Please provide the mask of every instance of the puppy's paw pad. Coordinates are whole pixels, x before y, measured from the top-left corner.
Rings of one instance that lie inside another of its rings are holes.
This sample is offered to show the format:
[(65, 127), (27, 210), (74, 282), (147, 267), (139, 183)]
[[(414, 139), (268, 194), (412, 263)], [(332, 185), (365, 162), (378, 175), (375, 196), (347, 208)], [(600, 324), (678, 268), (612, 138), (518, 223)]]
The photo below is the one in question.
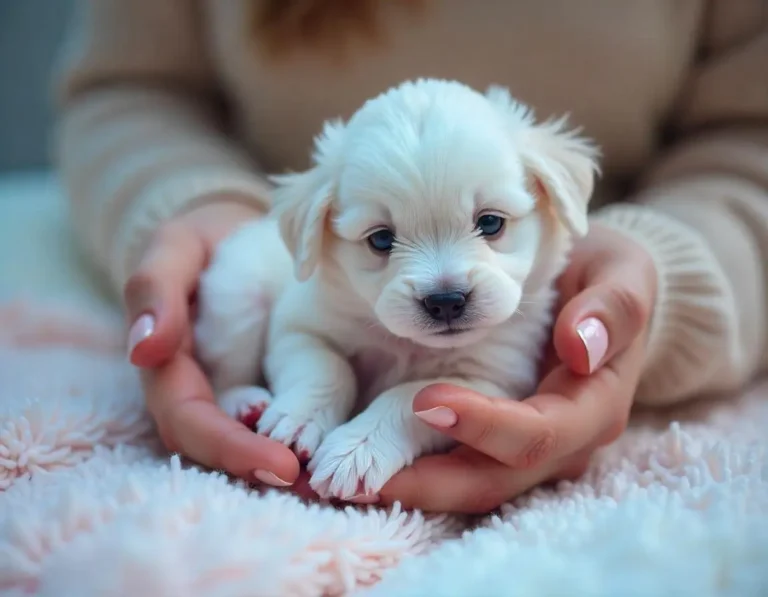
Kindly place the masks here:
[(258, 432), (293, 449), (298, 458), (302, 462), (308, 462), (322, 441), (324, 434), (323, 428), (314, 419), (314, 412), (306, 415), (296, 413), (288, 414), (280, 411), (275, 408), (270, 408), (262, 416), (258, 424)]
[(254, 428), (271, 402), (272, 398), (270, 394), (266, 389), (255, 386), (240, 386), (228, 390), (222, 393), (218, 399), (218, 403), (221, 409), (231, 417), (241, 422), (249, 428)]
[(376, 445), (368, 439), (351, 442), (331, 441), (332, 435), (324, 442), (308, 465), (308, 469), (311, 473), (310, 486), (321, 497), (345, 500), (364, 494), (371, 495), (378, 493), (387, 481), (406, 464), (395, 446), (386, 446)]

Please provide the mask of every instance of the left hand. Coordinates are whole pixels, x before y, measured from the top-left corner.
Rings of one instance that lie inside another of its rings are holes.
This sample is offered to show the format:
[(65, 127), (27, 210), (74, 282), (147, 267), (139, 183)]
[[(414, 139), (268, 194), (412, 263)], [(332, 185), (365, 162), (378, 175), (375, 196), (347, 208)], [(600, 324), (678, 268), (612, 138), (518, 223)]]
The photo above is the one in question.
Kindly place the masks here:
[(624, 431), (643, 366), (650, 319), (656, 299), (657, 273), (650, 255), (640, 245), (624, 235), (596, 223), (586, 238), (576, 242), (569, 266), (558, 282), (562, 306), (553, 329), (553, 352), (536, 395), (521, 402), (491, 398), (455, 386), (429, 386), (416, 397), (413, 408), (416, 414), (439, 408), (454, 411), (456, 423), (448, 428), (431, 425), (463, 444), (447, 454), (424, 456), (392, 478), (380, 493), (381, 504), (399, 501), (407, 508), (446, 512), (485, 513), (543, 482), (576, 477), (584, 472), (594, 449), (612, 442)]
[(238, 227), (261, 216), (258, 211), (235, 200), (223, 197), (184, 212), (161, 225), (152, 236), (139, 263), (125, 285), (125, 303), (132, 329), (129, 335), (129, 355), (131, 363), (140, 368), (146, 404), (166, 448), (179, 453), (210, 469), (221, 470), (250, 481), (258, 481), (282, 487), (290, 485), (299, 473), (299, 461), (286, 446), (254, 433), (245, 425), (229, 416), (216, 404), (213, 391), (197, 358), (194, 346), (194, 295), (200, 276), (219, 242)]

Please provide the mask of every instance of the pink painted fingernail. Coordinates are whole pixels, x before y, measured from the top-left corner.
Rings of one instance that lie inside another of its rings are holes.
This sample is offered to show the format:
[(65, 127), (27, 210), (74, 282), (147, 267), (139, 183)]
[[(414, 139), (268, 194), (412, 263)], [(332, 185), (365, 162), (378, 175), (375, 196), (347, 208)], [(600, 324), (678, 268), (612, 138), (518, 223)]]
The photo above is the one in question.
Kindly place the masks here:
[(374, 504), (380, 501), (380, 497), (375, 494), (360, 494), (352, 497), (347, 501), (358, 504)]
[(452, 427), (457, 424), (458, 418), (456, 412), (449, 408), (444, 406), (439, 406), (423, 411), (417, 411), (414, 414), (426, 422), (434, 426), (448, 428)]
[(608, 332), (606, 328), (602, 322), (596, 318), (590, 317), (581, 322), (577, 327), (577, 332), (583, 343), (587, 352), (590, 374), (598, 368), (607, 351), (609, 343)]
[(155, 318), (150, 314), (143, 314), (137, 319), (131, 327), (128, 336), (128, 355), (132, 354), (137, 345), (148, 338), (154, 333), (155, 323)]
[(287, 487), (293, 484), (280, 478), (273, 473), (269, 471), (263, 470), (257, 470), (253, 472), (256, 479), (263, 483), (273, 486), (278, 487)]

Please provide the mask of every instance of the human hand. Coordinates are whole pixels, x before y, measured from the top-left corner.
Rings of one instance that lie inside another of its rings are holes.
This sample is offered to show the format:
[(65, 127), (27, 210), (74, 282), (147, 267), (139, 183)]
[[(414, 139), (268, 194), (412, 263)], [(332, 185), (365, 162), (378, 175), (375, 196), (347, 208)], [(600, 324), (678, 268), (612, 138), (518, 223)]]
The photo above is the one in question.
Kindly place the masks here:
[(210, 384), (193, 354), (193, 298), (199, 279), (216, 245), (238, 225), (259, 216), (252, 208), (233, 202), (211, 204), (194, 209), (166, 223), (155, 234), (138, 267), (128, 280), (124, 290), (126, 306), (132, 327), (129, 333), (129, 356), (132, 363), (141, 369), (146, 403), (166, 447), (210, 468), (219, 469), (250, 481), (258, 480), (277, 486), (289, 486), (299, 474), (299, 464), (294, 454), (285, 446), (253, 432), (241, 423), (229, 417), (216, 405)]
[(521, 402), (490, 398), (456, 386), (429, 386), (414, 399), (413, 411), (429, 424), (456, 439), (462, 445), (447, 454), (424, 456), (392, 478), (379, 494), (382, 503), (402, 502), (405, 507), (444, 512), (484, 513), (544, 482), (582, 475), (595, 448), (613, 442), (625, 429), (642, 369), (650, 319), (656, 298), (657, 272), (650, 256), (640, 245), (624, 235), (598, 224), (574, 248), (569, 266), (558, 282), (562, 306), (553, 329), (553, 349), (545, 367), (545, 374), (535, 396)]

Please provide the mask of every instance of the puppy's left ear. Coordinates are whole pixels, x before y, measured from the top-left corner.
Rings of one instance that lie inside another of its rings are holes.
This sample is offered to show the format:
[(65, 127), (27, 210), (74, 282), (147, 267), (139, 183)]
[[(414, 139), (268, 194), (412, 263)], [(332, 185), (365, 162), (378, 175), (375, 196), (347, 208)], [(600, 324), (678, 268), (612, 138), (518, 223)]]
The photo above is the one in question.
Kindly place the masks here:
[(336, 150), (342, 127), (340, 123), (327, 123), (323, 132), (315, 141), (314, 166), (305, 172), (280, 175), (269, 177), (277, 185), (273, 193), (273, 210), (278, 219), (282, 238), (294, 260), (296, 277), (301, 281), (308, 279), (314, 272), (318, 264), (321, 252), (326, 223), (336, 193), (336, 173), (335, 162), (337, 158)]
[(531, 190), (538, 198), (543, 194), (569, 232), (577, 237), (584, 236), (588, 229), (587, 210), (594, 187), (595, 176), (599, 173), (598, 157), (600, 152), (594, 143), (579, 135), (579, 130), (568, 130), (566, 118), (536, 123), (532, 111), (525, 105), (515, 101), (506, 89), (491, 86), (486, 95), (487, 99), (506, 117), (514, 141), (520, 152), (523, 164), (530, 181)]
[(585, 236), (588, 230), (588, 207), (594, 188), (595, 176), (598, 172), (598, 150), (589, 140), (578, 135), (578, 131), (568, 130), (565, 118), (533, 125), (526, 130), (521, 131), (521, 148), (523, 164), (530, 178), (531, 190), (539, 197), (543, 194), (569, 232), (576, 237)]

